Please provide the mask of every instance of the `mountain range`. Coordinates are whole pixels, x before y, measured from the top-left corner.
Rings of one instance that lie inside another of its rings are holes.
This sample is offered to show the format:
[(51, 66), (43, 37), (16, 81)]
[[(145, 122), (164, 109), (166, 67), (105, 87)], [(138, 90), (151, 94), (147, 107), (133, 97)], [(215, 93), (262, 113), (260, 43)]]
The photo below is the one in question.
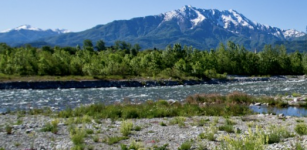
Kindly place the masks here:
[(70, 46), (82, 45), (83, 40), (89, 39), (94, 42), (100, 40), (105, 41), (107, 45), (111, 45), (118, 40), (125, 41), (133, 44), (138, 43), (143, 49), (150, 48), (164, 48), (170, 44), (179, 43), (183, 45), (190, 45), (201, 50), (215, 48), (222, 42), (225, 43), (229, 40), (242, 45), (249, 49), (261, 48), (266, 44), (280, 44), (292, 42), (303, 38), (306, 34), (293, 29), (284, 30), (279, 28), (261, 24), (250, 20), (242, 14), (234, 10), (203, 9), (197, 8), (188, 5), (179, 9), (156, 15), (133, 18), (129, 20), (118, 20), (102, 25), (98, 25), (90, 29), (79, 32), (70, 32), (66, 30), (43, 30), (27, 26), (23, 26), (2, 32), (0, 32), (0, 42), (5, 42), (11, 45), (15, 45), (23, 43), (30, 43), (34, 44), (41, 43), (49, 45)]

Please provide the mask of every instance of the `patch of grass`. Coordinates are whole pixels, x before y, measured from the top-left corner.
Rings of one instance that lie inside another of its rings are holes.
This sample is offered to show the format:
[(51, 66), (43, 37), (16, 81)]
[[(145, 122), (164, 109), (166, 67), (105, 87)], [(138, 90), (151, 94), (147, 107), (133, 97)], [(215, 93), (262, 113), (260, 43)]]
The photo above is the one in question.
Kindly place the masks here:
[(169, 150), (168, 146), (170, 145), (167, 144), (165, 144), (161, 146), (155, 146), (157, 145), (153, 146), (153, 150)]
[(69, 150), (84, 150), (85, 149), (85, 145), (81, 144), (82, 145), (75, 145)]
[(93, 141), (96, 143), (99, 142), (100, 138), (99, 140), (99, 135), (98, 137), (97, 135), (93, 137)]
[(303, 123), (304, 121), (305, 120), (297, 119), (296, 122), (299, 123)]
[(87, 148), (89, 150), (94, 150), (94, 146), (92, 145), (88, 145)]
[(163, 122), (158, 123), (162, 126), (167, 126), (167, 124), (162, 121)]
[(135, 126), (134, 129), (134, 131), (141, 131), (142, 127), (140, 126)]
[(307, 125), (302, 123), (300, 123), (296, 125), (294, 129), (296, 133), (298, 133), (300, 135), (307, 135)]
[(178, 150), (190, 150), (192, 146), (193, 142), (191, 141), (186, 141), (179, 146), (181, 147), (178, 147)]
[(298, 150), (305, 150), (307, 148), (300, 143), (302, 142), (296, 142), (294, 147), (296, 147), (293, 149)]
[(283, 137), (284, 138), (293, 137), (294, 135), (289, 132), (286, 128), (287, 127), (281, 126), (270, 126), (269, 129), (269, 133), (266, 134), (268, 139), (267, 140), (268, 144), (277, 143), (279, 143)]
[(226, 135), (222, 137), (222, 142), (220, 146), (219, 145), (219, 149), (232, 150), (264, 150), (266, 147), (265, 143), (266, 139), (266, 137), (263, 131), (259, 130), (257, 126), (256, 129), (256, 131), (254, 133), (249, 127), (248, 134), (249, 135), (245, 135), (242, 137), (238, 135), (235, 137), (231, 137), (230, 135)]
[(13, 133), (12, 132), (13, 127), (12, 126), (7, 124), (5, 127), (5, 130), (8, 135)]
[(174, 117), (174, 118), (170, 120), (169, 124), (173, 125), (178, 124), (180, 128), (181, 127), (185, 127), (185, 123), (186, 119), (185, 117)]
[(120, 145), (121, 149), (122, 150), (132, 150), (130, 149), (137, 150), (143, 150), (144, 148), (144, 147), (143, 143), (139, 142), (137, 142), (134, 140), (132, 140), (129, 145), (129, 147), (126, 145), (122, 144)]
[(294, 97), (300, 97), (302, 95), (299, 93), (293, 92), (292, 95)]
[(71, 129), (70, 132), (70, 136), (72, 141), (75, 146), (79, 146), (84, 144), (84, 139), (86, 136), (86, 131), (83, 129), (73, 128), (75, 129)]
[(132, 121), (128, 120), (124, 121), (123, 120), (120, 127), (120, 131), (123, 135), (124, 136), (128, 136), (131, 132), (132, 128), (133, 130), (133, 125)]
[(93, 134), (94, 132), (95, 131), (91, 129), (87, 129), (85, 130), (87, 134)]
[(112, 136), (105, 138), (102, 142), (106, 143), (110, 145), (116, 144), (117, 143), (121, 141), (122, 140), (129, 139), (127, 137), (121, 136), (123, 137), (119, 136)]
[(41, 130), (41, 131), (46, 132), (51, 132), (55, 134), (57, 134), (58, 130), (58, 125), (59, 121), (60, 120), (56, 119), (54, 120), (49, 123), (45, 124)]
[(224, 124), (226, 125), (219, 126), (218, 129), (222, 131), (226, 131), (228, 133), (234, 133), (234, 130), (233, 125), (232, 125)]

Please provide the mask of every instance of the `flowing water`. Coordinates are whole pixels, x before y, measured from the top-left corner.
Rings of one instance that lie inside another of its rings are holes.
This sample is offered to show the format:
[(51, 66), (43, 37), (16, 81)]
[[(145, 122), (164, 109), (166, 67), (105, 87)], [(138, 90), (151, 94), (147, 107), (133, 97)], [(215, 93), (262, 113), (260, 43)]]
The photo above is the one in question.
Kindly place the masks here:
[(51, 107), (57, 108), (61, 110), (67, 107), (75, 107), (83, 104), (100, 103), (107, 103), (120, 102), (126, 99), (133, 101), (160, 100), (158, 99), (171, 100), (184, 100), (187, 96), (199, 93), (217, 93), (226, 94), (234, 91), (238, 91), (253, 95), (268, 95), (273, 96), (279, 94), (290, 94), (294, 92), (303, 94), (307, 94), (306, 87), (307, 89), (307, 80), (288, 80), (286, 81), (272, 81), (250, 82), (242, 82), (219, 84), (208, 84), (188, 86), (150, 87), (124, 88), (100, 88), (78, 89), (58, 89), (38, 90), (24, 89), (4, 90), (0, 90), (0, 112), (10, 110), (34, 108)]

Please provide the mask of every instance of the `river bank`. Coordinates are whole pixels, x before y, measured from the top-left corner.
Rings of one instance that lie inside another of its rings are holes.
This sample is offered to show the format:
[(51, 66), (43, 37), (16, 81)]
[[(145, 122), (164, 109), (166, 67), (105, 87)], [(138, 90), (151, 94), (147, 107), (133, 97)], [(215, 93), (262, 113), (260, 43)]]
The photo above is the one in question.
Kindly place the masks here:
[[(81, 123), (71, 123), (69, 119), (61, 118), (56, 118), (39, 115), (27, 115), (21, 116), (8, 114), (6, 115), (0, 115), (0, 148), (7, 150), (63, 150), (75, 148), (77, 143), (73, 140), (72, 127), (81, 131), (85, 130), (86, 134), (81, 141), (81, 146), (85, 149), (109, 149), (118, 150), (122, 149), (120, 145), (125, 145), (129, 147), (136, 144), (139, 148), (151, 149), (149, 148), (160, 148), (164, 147), (171, 150), (175, 150), (185, 145), (191, 149), (221, 149), (222, 142), (228, 143), (226, 139), (230, 138), (239, 140), (242, 146), (244, 142), (239, 138), (257, 134), (256, 132), (262, 131), (267, 134), (275, 134), (276, 128), (280, 132), (287, 134), (287, 136), (279, 135), (272, 140), (270, 144), (266, 144), (258, 145), (258, 147), (263, 146), (264, 149), (274, 150), (285, 149), (296, 149), (300, 146), (306, 149), (307, 143), (307, 136), (298, 134), (295, 129), (298, 124), (306, 124), (307, 118), (288, 117), (282, 117), (274, 115), (252, 115), (226, 118), (222, 117), (204, 116), (163, 118), (143, 119), (136, 119), (130, 120), (133, 125), (129, 134), (123, 138), (123, 134), (120, 129), (127, 121), (106, 119), (90, 119)], [(47, 124), (56, 120), (57, 132), (43, 131)], [(11, 134), (7, 134), (6, 127), (9, 123), (12, 127)], [(180, 120), (178, 123), (174, 120)], [(212, 136), (209, 135), (212, 131)]]
[(261, 77), (256, 77), (234, 76), (229, 76), (225, 79), (218, 79), (196, 80), (170, 80), (172, 79), (166, 80), (96, 80), (74, 81), (4, 81), (0, 82), (0, 89), (55, 89), (84, 88), (102, 88), (115, 87), (119, 88), (124, 87), (143, 87), (166, 86), (190, 85), (209, 84), (219, 84), (223, 83), (246, 82), (269, 81), (282, 81), (292, 79), (305, 79), (305, 76), (283, 76)]

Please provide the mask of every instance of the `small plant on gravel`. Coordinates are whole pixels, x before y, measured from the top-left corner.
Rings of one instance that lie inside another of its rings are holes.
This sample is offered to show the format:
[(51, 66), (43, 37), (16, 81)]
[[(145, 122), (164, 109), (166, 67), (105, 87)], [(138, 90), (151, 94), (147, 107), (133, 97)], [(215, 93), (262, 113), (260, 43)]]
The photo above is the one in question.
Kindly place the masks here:
[(124, 140), (128, 138), (126, 137), (115, 136), (111, 136), (106, 138), (103, 140), (103, 142), (108, 144), (111, 145), (112, 145), (121, 141), (122, 140)]
[(94, 130), (92, 129), (87, 129), (85, 130), (87, 134), (93, 134), (94, 132)]
[(12, 134), (12, 131), (13, 127), (9, 125), (6, 125), (5, 128), (6, 133), (8, 134)]
[(86, 147), (82, 144), (83, 145), (75, 145), (69, 150), (84, 150), (85, 148)]
[(304, 121), (305, 120), (297, 119), (296, 122), (299, 123), (303, 123)]
[(141, 126), (135, 126), (134, 129), (134, 131), (141, 131), (142, 127), (141, 129)]
[(232, 150), (264, 150), (267, 139), (263, 131), (259, 130), (257, 126), (256, 129), (256, 131), (254, 133), (249, 127), (248, 134), (249, 135), (244, 135), (243, 137), (237, 134), (236, 137), (232, 137), (229, 135), (222, 137), (222, 141), (223, 140), (219, 148), (219, 149)]
[(205, 128), (205, 132), (199, 134), (199, 137), (202, 139), (208, 139), (209, 141), (213, 141), (217, 140), (215, 138), (215, 134), (217, 133), (217, 129), (212, 123), (209, 128)]
[(307, 135), (307, 125), (302, 123), (298, 124), (297, 124), (294, 129), (296, 133), (298, 133), (300, 135)]
[(294, 147), (296, 147), (293, 149), (298, 150), (305, 150), (307, 148), (303, 146), (300, 142), (296, 142)]
[(178, 147), (178, 150), (190, 150), (192, 146), (192, 143), (194, 142), (190, 141), (186, 141), (179, 146), (181, 147)]
[(144, 147), (143, 143), (139, 142), (136, 142), (134, 139), (132, 142), (131, 140), (129, 147), (127, 145), (123, 144), (120, 145), (121, 149), (122, 150), (143, 150), (144, 148)]
[(278, 127), (274, 126), (270, 126), (269, 129), (270, 132), (267, 134), (266, 134), (268, 138), (268, 144), (276, 143), (281, 142), (279, 141), (283, 138), (293, 137), (294, 135), (289, 132), (285, 127), (281, 126)]
[(72, 129), (70, 131), (70, 136), (72, 141), (74, 145), (79, 146), (84, 144), (84, 139), (86, 136), (86, 131), (83, 130), (85, 129), (81, 129), (76, 128)]
[(156, 146), (153, 146), (153, 150), (170, 150), (168, 148), (168, 144), (165, 144), (161, 146), (154, 145)]
[(99, 137), (100, 136), (96, 135), (93, 137), (93, 141), (97, 143), (98, 141), (99, 143)]
[(174, 117), (171, 121), (170, 119), (170, 123), (171, 125), (178, 124), (179, 126), (180, 127), (185, 127), (185, 123), (186, 119), (185, 117)]
[(164, 123), (163, 121), (159, 123), (161, 126), (167, 126), (166, 123)]
[(56, 125), (51, 123), (46, 123), (48, 124), (45, 124), (41, 130), (41, 131), (46, 132), (51, 132), (55, 134), (58, 132), (58, 127), (56, 123)]
[(6, 150), (4, 148), (0, 147), (0, 150)]
[(218, 127), (220, 129), (218, 130), (225, 131), (228, 133), (234, 133), (234, 130), (233, 125), (230, 125), (226, 124)]
[(126, 121), (122, 121), (120, 128), (120, 132), (124, 135), (122, 136), (128, 136), (130, 134), (132, 129), (133, 129), (133, 125), (132, 121), (128, 120)]
[(90, 150), (94, 150), (94, 146), (92, 145), (90, 145), (86, 147), (88, 148), (86, 149)]

